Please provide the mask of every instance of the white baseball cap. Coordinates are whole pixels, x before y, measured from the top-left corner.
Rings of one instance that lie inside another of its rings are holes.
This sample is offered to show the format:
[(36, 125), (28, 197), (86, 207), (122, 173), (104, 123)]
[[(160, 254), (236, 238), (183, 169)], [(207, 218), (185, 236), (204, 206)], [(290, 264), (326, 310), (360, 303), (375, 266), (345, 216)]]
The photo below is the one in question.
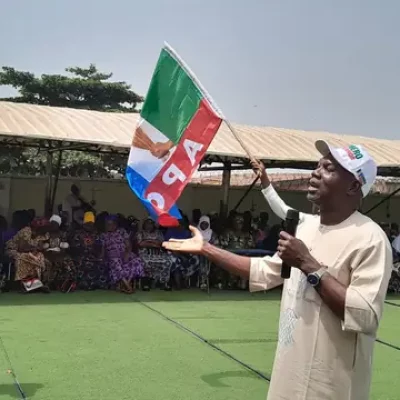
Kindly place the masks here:
[(317, 140), (315, 143), (315, 147), (324, 157), (331, 154), (336, 161), (345, 169), (354, 175), (361, 184), (361, 188), (363, 197), (366, 197), (370, 191), (377, 176), (377, 166), (375, 162), (364, 148), (360, 145), (349, 145), (348, 147), (338, 148), (333, 148), (325, 140)]

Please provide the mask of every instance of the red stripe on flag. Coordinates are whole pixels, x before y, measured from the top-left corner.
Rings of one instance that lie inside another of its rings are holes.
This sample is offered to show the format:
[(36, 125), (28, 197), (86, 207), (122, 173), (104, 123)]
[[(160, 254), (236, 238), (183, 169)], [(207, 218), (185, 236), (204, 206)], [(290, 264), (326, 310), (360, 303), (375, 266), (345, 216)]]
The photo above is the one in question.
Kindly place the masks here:
[(168, 211), (176, 202), (185, 187), (189, 182), (192, 176), (206, 152), (211, 142), (218, 130), (222, 121), (214, 112), (206, 101), (203, 99), (200, 104), (198, 109), (182, 136), (173, 154), (154, 179), (150, 183), (145, 194), (145, 198), (151, 201), (158, 213)]

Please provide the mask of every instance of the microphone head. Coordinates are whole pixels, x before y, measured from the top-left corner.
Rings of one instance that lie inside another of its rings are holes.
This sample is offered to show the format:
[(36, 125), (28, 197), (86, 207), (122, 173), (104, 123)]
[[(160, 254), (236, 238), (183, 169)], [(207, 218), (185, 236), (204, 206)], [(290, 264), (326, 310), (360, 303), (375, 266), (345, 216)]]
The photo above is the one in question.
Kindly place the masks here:
[(290, 209), (287, 212), (287, 214), (286, 219), (291, 220), (299, 220), (299, 212), (298, 210)]

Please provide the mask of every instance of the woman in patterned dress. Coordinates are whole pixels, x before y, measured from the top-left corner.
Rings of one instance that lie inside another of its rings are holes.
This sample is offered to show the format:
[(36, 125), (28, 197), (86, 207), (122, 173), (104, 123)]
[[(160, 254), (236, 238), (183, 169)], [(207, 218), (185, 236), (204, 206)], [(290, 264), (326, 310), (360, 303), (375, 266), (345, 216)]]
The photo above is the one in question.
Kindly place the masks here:
[[(187, 283), (189, 278), (199, 272), (200, 266), (200, 257), (197, 255), (179, 253), (174, 251), (171, 255), (173, 262), (171, 270), (171, 274), (174, 280), (175, 285), (177, 289), (180, 289), (182, 285), (182, 279)], [(181, 240), (190, 238), (191, 234), (188, 228), (188, 222), (186, 219), (182, 219), (178, 227), (170, 228), (167, 230), (164, 236), (164, 240), (167, 241), (174, 239)]]
[[(204, 215), (200, 218), (199, 223), (197, 227), (201, 233), (204, 241), (214, 245), (217, 241), (217, 237), (211, 227), (211, 221), (210, 217)], [(200, 288), (203, 290), (207, 289), (207, 282), (211, 267), (210, 261), (204, 256), (200, 256), (200, 273), (199, 271)]]
[(108, 264), (112, 283), (117, 285), (117, 288), (122, 292), (130, 294), (134, 292), (134, 289), (132, 285), (132, 280), (140, 279), (144, 274), (144, 265), (142, 259), (132, 252), (130, 237), (126, 230), (118, 227), (116, 216), (109, 216), (106, 221), (106, 231), (102, 236), (102, 241), (104, 245), (106, 258)]
[[(237, 214), (232, 217), (232, 225), (230, 229), (225, 232), (226, 233), (219, 238), (219, 246), (224, 249), (231, 251), (249, 249), (253, 249), (255, 245), (253, 237), (249, 229), (244, 229), (244, 220), (243, 215)], [(246, 282), (235, 277), (217, 267), (216, 268), (218, 283), (219, 287), (224, 286), (224, 285), (233, 288), (239, 286), (243, 289), (245, 288)]]
[(108, 289), (109, 283), (109, 276), (107, 267), (104, 261), (104, 254), (102, 242), (100, 236), (95, 227), (95, 218), (93, 212), (85, 212), (82, 229), (74, 232), (71, 237), (70, 244), (70, 250), (74, 263), (74, 267), (69, 273), (64, 276), (64, 280), (71, 280), (77, 283), (78, 288), (85, 290)]
[(22, 229), (10, 240), (6, 244), (6, 252), (8, 257), (14, 261), (16, 270), (15, 279), (17, 281), (22, 281), (27, 279), (36, 278), (41, 280), (45, 280), (46, 261), (43, 253), (44, 249), (44, 243), (49, 240), (48, 227), (48, 220), (44, 218), (35, 218), (30, 225)]
[(163, 234), (157, 229), (153, 220), (149, 218), (143, 221), (142, 230), (137, 236), (137, 241), (139, 249), (139, 253), (144, 262), (145, 279), (143, 283), (143, 290), (150, 290), (150, 280), (159, 281), (163, 286), (164, 290), (170, 290), (169, 282), (172, 263), (172, 258), (170, 254), (163, 250), (162, 243), (164, 240)]
[(68, 274), (74, 268), (73, 261), (67, 251), (69, 249), (69, 245), (66, 232), (61, 230), (62, 218), (58, 215), (54, 215), (50, 218), (49, 225), (49, 240), (44, 245), (44, 254), (46, 259), (49, 285), (56, 289), (61, 288), (65, 274)]
[(389, 293), (396, 293), (396, 294), (400, 293), (400, 255), (392, 245), (393, 260), (391, 277), (389, 281), (388, 290)]

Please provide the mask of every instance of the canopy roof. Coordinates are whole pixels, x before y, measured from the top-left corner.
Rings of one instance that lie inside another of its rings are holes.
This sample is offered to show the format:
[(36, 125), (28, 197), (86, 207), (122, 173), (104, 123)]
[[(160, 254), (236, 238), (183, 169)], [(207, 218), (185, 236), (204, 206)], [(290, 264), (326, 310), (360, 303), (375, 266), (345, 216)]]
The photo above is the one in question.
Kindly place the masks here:
[[(128, 152), (139, 113), (111, 113), (6, 102), (0, 102), (0, 141), (2, 145), (34, 147), (47, 147), (102, 152)], [(309, 131), (232, 124), (254, 156), (264, 161), (268, 166), (283, 168), (312, 168), (320, 156), (313, 146), (316, 139), (324, 139), (334, 146), (340, 146), (352, 144), (361, 144), (367, 149), (378, 164), (380, 175), (400, 175), (400, 140), (388, 140), (336, 134), (325, 132)], [(207, 153), (206, 162), (220, 162), (227, 161), (247, 167), (248, 163), (246, 154), (227, 126), (223, 124), (212, 143)]]

